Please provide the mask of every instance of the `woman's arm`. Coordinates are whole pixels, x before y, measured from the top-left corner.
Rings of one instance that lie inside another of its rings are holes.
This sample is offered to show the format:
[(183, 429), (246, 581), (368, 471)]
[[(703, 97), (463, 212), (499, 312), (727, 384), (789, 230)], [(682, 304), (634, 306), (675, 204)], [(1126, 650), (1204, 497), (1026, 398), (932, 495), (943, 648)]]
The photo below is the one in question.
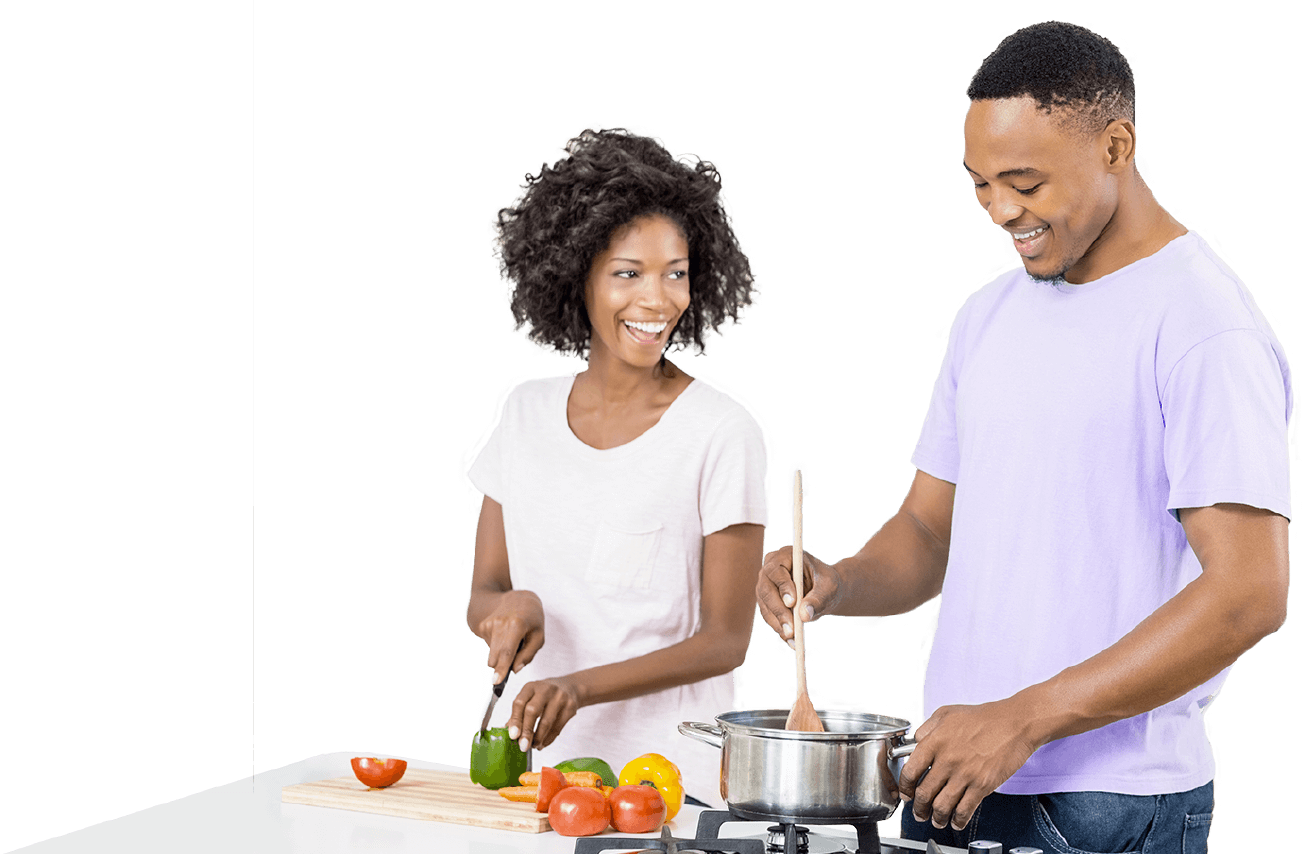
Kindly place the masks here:
[(477, 529), (471, 594), (467, 611), (467, 622), (473, 632), (486, 641), (490, 650), (488, 663), (495, 671), (495, 685), (502, 682), (509, 672), (517, 672), (534, 657), (544, 643), (544, 613), (538, 596), (532, 592), (512, 589), (501, 505), (487, 496), (483, 500)]
[(750, 594), (756, 584), (763, 544), (763, 525), (737, 524), (704, 537), (699, 631), (685, 640), (635, 658), (583, 670), (565, 676), (531, 682), (522, 687), (514, 703), (508, 726), (513, 738), (520, 736), (523, 748), (548, 746), (581, 706), (626, 699), (728, 673), (743, 662), (749, 644), (755, 608)]

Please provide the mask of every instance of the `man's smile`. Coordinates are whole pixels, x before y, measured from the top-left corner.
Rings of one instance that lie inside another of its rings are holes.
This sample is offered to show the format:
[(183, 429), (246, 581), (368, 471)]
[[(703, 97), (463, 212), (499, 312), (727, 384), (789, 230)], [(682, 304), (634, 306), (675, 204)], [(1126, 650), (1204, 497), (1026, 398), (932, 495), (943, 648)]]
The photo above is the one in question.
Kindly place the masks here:
[(1044, 248), (1049, 239), (1048, 226), (1042, 226), (1019, 231), (1009, 230), (1014, 241), (1016, 250), (1024, 257), (1030, 258), (1039, 255)]

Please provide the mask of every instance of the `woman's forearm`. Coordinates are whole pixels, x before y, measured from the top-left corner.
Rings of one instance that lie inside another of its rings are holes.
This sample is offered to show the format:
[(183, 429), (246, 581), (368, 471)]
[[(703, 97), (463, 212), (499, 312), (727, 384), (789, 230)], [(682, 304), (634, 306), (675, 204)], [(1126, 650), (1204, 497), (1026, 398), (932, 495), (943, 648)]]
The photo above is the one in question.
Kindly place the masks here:
[(750, 629), (745, 634), (721, 632), (700, 632), (676, 644), (627, 660), (594, 667), (573, 673), (566, 677), (574, 685), (581, 706), (627, 699), (699, 681), (730, 672), (743, 663), (750, 640)]

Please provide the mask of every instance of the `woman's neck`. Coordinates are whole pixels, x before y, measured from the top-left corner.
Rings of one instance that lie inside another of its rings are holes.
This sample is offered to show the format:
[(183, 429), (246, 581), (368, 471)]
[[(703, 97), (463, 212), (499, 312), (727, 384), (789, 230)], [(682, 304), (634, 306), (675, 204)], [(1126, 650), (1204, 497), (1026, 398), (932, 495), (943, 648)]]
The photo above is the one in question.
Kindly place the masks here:
[(663, 357), (657, 364), (648, 368), (634, 366), (614, 357), (606, 350), (590, 351), (587, 369), (577, 376), (576, 385), (584, 394), (607, 405), (626, 406), (642, 401), (649, 401), (659, 397), (668, 390), (676, 387), (684, 378), (683, 372)]

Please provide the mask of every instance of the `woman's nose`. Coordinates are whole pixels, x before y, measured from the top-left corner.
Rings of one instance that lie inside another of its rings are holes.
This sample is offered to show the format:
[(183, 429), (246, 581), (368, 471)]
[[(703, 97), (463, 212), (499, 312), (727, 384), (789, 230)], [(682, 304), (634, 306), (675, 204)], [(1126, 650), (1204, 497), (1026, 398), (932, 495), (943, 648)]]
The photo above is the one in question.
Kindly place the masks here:
[(645, 306), (657, 308), (667, 305), (669, 302), (666, 283), (661, 276), (645, 276), (643, 286), (640, 290), (640, 302)]

